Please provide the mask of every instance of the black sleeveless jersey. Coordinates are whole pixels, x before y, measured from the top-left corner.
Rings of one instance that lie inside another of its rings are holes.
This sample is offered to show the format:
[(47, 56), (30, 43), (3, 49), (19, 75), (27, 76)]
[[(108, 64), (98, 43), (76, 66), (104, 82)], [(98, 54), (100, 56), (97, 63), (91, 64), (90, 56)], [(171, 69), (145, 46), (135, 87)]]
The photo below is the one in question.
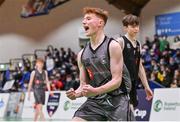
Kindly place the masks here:
[(132, 82), (133, 83), (139, 80), (137, 79), (139, 78), (138, 76), (140, 61), (140, 56), (141, 58), (140, 51), (140, 44), (137, 40), (136, 48), (134, 48), (131, 42), (124, 36), (121, 37), (124, 39), (124, 45), (123, 54), (124, 62), (130, 74), (130, 75)]
[(44, 89), (46, 84), (45, 83), (46, 75), (44, 69), (42, 73), (41, 73), (37, 70), (35, 70), (35, 74), (33, 84), (33, 88), (36, 89)]
[[(81, 58), (82, 63), (84, 66), (86, 71), (89, 78), (89, 84), (94, 87), (98, 87), (105, 84), (111, 80), (112, 76), (110, 70), (110, 62), (109, 49), (109, 45), (112, 40), (112, 39), (106, 36), (105, 36), (104, 40), (94, 51), (92, 48), (89, 42), (86, 45), (83, 51)], [(122, 93), (126, 93), (130, 91), (131, 87), (130, 77), (127, 70), (126, 71), (122, 73), (124, 77), (121, 85), (119, 88), (114, 90), (107, 94), (111, 95), (118, 95)], [(103, 95), (99, 95), (94, 97), (94, 98), (99, 99), (106, 97), (107, 93)], [(125, 71), (123, 69), (121, 70)], [(126, 67), (122, 67), (124, 68)]]

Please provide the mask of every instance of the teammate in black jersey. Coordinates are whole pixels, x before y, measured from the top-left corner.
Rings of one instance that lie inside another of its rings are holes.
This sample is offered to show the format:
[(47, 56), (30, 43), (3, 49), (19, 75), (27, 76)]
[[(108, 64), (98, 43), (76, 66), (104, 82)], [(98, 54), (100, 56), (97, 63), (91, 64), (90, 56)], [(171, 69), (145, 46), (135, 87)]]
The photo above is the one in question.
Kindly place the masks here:
[[(35, 70), (31, 72), (31, 73), (28, 89), (28, 98), (30, 101), (30, 91), (32, 87), (33, 89), (33, 90), (35, 101), (35, 110), (34, 121), (37, 121), (39, 117), (41, 121), (45, 121), (45, 119), (42, 109), (42, 107), (45, 103), (45, 90), (46, 86), (47, 86), (49, 93), (50, 91), (50, 87), (48, 78), (47, 71), (43, 70), (44, 63), (43, 59), (37, 59), (36, 62)], [(53, 95), (52, 91), (50, 94)]]
[(139, 19), (137, 16), (129, 14), (124, 17), (122, 21), (126, 34), (123, 36), (116, 39), (120, 44), (123, 51), (123, 56), (124, 62), (129, 72), (131, 77), (132, 87), (130, 94), (130, 99), (131, 107), (132, 109), (138, 105), (138, 100), (136, 90), (136, 85), (139, 77), (145, 89), (146, 95), (147, 100), (151, 100), (153, 96), (153, 93), (149, 87), (146, 75), (144, 68), (142, 64), (141, 55), (141, 46), (139, 42), (140, 41), (137, 41), (136, 37), (139, 31)]

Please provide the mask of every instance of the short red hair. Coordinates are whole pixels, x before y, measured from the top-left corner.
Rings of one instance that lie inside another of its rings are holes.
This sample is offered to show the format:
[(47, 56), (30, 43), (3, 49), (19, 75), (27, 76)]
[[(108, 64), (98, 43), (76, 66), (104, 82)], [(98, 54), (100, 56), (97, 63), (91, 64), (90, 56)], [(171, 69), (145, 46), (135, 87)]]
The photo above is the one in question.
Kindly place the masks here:
[(101, 18), (104, 22), (106, 24), (108, 17), (108, 12), (100, 8), (86, 7), (84, 8), (83, 9), (83, 14), (93, 13), (94, 14)]
[(44, 60), (40, 58), (38, 58), (37, 60), (36, 58), (36, 63), (40, 63), (44, 64)]

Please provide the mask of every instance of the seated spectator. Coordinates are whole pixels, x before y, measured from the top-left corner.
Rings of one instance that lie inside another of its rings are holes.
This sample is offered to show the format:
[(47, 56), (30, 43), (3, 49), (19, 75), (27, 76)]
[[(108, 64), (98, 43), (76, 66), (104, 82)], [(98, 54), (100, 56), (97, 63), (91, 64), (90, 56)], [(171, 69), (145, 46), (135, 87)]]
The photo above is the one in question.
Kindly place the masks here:
[(152, 59), (151, 62), (151, 72), (158, 72), (159, 71), (159, 67), (156, 60), (154, 59)]
[(64, 85), (64, 90), (69, 90), (70, 88), (77, 89), (78, 87), (77, 88), (78, 81), (77, 81), (73, 78), (71, 77), (75, 77), (71, 75), (67, 75), (66, 80), (65, 87)]
[(152, 45), (149, 37), (145, 37), (145, 44), (143, 45), (147, 45), (150, 50), (152, 46)]
[(155, 72), (152, 72), (150, 78), (151, 81), (157, 81), (157, 77)]
[(154, 36), (154, 40), (152, 41), (152, 45), (153, 45), (157, 46), (155, 48), (159, 49), (160, 45), (160, 42), (159, 37), (156, 33)]
[(174, 58), (170, 57), (169, 62), (169, 66), (171, 70), (172, 71), (176, 71), (174, 70), (178, 69), (178, 65), (175, 61)]
[(167, 36), (163, 36), (160, 41), (160, 48), (159, 48), (162, 53), (166, 48), (170, 47), (169, 46), (169, 42), (167, 40)]
[(180, 68), (180, 64), (179, 66), (180, 62), (180, 49), (178, 49), (174, 55), (173, 58), (174, 58), (176, 63), (178, 64), (178, 68)]
[(54, 68), (54, 66), (55, 64), (53, 59), (49, 54), (46, 59), (46, 69), (48, 73), (48, 75), (51, 75)]
[(178, 86), (177, 87), (177, 82), (173, 81), (170, 85), (170, 88), (177, 88)]
[(174, 75), (173, 79), (174, 77), (174, 81), (175, 79), (179, 88), (180, 86), (180, 70), (178, 68), (176, 71), (175, 69)]
[(180, 40), (180, 36), (179, 35), (174, 37), (174, 42), (179, 42)]

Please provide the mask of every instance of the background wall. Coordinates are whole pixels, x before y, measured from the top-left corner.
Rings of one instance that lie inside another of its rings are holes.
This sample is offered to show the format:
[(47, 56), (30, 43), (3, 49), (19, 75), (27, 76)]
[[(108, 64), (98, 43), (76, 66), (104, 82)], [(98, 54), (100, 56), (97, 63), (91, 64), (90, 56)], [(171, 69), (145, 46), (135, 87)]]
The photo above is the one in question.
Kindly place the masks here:
[(22, 54), (26, 53), (30, 53), (34, 51), (34, 49), (41, 48), (46, 48), (47, 45), (51, 44), (58, 48), (61, 47), (66, 47), (64, 48), (71, 47), (76, 53), (80, 50), (79, 46), (78, 33), (80, 28), (82, 24), (81, 22), (82, 18), (82, 8), (86, 6), (90, 6), (99, 7), (103, 8), (109, 11), (110, 15), (110, 18), (105, 29), (106, 35), (115, 35), (121, 33), (121, 25), (120, 21), (124, 14), (119, 10), (113, 6), (108, 4), (105, 0), (72, 0), (50, 11), (49, 15), (34, 17), (26, 19), (22, 19), (20, 16), (22, 5), (27, 2), (23, 0), (14, 1), (16, 0), (8, 0), (0, 7), (0, 62), (7, 62), (10, 58), (14, 58), (21, 57)]
[[(153, 38), (153, 36), (155, 33), (155, 16), (158, 15), (168, 13), (180, 12), (180, 0), (150, 0), (150, 1), (143, 9), (141, 15), (141, 24), (140, 39), (143, 41), (147, 35), (148, 36), (151, 38)], [(172, 40), (173, 38), (171, 37), (168, 39)]]

